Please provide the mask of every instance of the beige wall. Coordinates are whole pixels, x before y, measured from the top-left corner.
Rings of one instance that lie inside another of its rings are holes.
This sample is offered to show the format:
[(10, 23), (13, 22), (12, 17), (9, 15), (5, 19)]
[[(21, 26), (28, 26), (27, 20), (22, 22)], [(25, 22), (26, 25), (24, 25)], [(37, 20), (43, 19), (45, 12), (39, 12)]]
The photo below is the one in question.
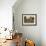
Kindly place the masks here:
[[(15, 27), (15, 31), (18, 30), (18, 32), (22, 32), (23, 33), (23, 37), (26, 38), (27, 37), (29, 39), (33, 39), (35, 41), (36, 45), (36, 46), (46, 46), (46, 35), (45, 37), (46, 33), (46, 28), (45, 30), (46, 24), (46, 12), (45, 14), (46, 10), (45, 7), (46, 9), (45, 3), (46, 5), (46, 1), (44, 0), (17, 0), (19, 1), (15, 3), (13, 7), (14, 20), (16, 21), (14, 21)], [(22, 14), (37, 14), (37, 26), (22, 26)], [(41, 45), (41, 44), (42, 44), (43, 45)]]
[[(14, 21), (15, 26), (15, 30), (18, 30), (18, 32), (22, 32), (23, 33), (23, 37), (26, 38), (27, 36), (27, 39), (31, 39), (35, 41), (36, 45), (37, 46), (41, 46), (41, 19), (40, 21), (41, 17), (41, 1), (39, 0), (25, 0), (21, 1), (21, 0), (17, 2), (21, 2), (19, 4), (16, 2), (14, 6), (13, 7), (14, 18), (15, 22)], [(37, 26), (22, 26), (22, 14), (37, 14)]]

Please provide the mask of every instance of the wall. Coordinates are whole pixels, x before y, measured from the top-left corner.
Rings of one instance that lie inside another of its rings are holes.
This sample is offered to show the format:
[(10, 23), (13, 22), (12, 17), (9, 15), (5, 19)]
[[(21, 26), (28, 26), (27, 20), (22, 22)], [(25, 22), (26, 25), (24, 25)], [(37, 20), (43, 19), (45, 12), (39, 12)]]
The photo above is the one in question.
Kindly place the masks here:
[(15, 0), (0, 0), (0, 27), (6, 27), (10, 29), (12, 29), (12, 8), (13, 4), (17, 1)]
[[(23, 33), (23, 36), (26, 39), (27, 38), (28, 39), (34, 40), (36, 44), (36, 46), (41, 46), (41, 17), (42, 15), (41, 15), (41, 0), (20, 0), (20, 1), (18, 0), (18, 2), (15, 3), (15, 5), (13, 6), (13, 14), (14, 14), (14, 24), (15, 24), (15, 31), (17, 30), (18, 32), (22, 32)], [(22, 26), (22, 14), (37, 14), (37, 26)], [(19, 3), (18, 3), (19, 2)]]
[(42, 46), (46, 46), (46, 0), (42, 0), (41, 3), (41, 34)]

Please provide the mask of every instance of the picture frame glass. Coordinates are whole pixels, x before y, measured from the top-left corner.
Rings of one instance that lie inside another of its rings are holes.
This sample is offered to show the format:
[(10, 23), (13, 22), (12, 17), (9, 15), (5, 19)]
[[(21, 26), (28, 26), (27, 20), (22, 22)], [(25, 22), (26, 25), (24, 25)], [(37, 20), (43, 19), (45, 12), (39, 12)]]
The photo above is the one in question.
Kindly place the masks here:
[(30, 26), (28, 25), (32, 26), (37, 24), (37, 15), (35, 14), (22, 14), (22, 25), (26, 25), (25, 26), (27, 25)]

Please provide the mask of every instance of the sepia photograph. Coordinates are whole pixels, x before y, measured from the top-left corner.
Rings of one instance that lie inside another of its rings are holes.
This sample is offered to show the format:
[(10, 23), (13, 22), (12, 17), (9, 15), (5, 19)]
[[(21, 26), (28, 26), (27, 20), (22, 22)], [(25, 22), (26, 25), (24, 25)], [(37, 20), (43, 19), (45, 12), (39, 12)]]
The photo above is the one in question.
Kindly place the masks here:
[(22, 25), (29, 26), (33, 26), (37, 24), (37, 14), (22, 14)]

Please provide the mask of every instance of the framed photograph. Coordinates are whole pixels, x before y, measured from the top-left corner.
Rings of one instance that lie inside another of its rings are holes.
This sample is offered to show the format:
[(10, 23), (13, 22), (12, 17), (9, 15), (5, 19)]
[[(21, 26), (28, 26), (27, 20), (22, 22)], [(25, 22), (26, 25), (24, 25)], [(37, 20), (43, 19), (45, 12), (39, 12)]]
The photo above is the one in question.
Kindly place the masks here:
[(36, 26), (37, 24), (37, 14), (22, 14), (22, 25), (25, 26)]

